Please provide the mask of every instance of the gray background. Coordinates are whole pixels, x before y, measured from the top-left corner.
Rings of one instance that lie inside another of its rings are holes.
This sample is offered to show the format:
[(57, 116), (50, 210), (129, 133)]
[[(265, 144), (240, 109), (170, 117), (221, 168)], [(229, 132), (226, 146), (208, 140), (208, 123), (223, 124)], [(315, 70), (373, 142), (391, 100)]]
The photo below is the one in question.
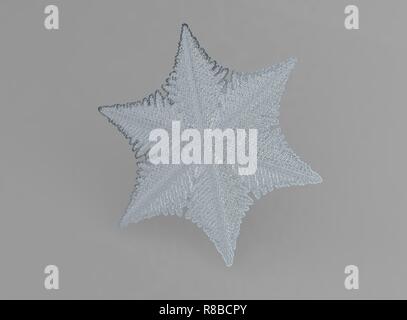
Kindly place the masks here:
[[(407, 4), (403, 1), (252, 1), (100, 1), (31, 1), (1, 0), (0, 5), (0, 156), (0, 298), (7, 298), (293, 298), (407, 298), (406, 217), (405, 123), (407, 114), (405, 100)], [(117, 224), (127, 204), (135, 177), (135, 161), (126, 140), (97, 112), (97, 106), (139, 99), (159, 87), (172, 66), (182, 21), (186, 22), (210, 55), (223, 65), (242, 71), (253, 71), (295, 55), (300, 60), (290, 79), (282, 102), (281, 124), (288, 141), (297, 153), (324, 177), (323, 184), (277, 190), (256, 202), (243, 222), (233, 267), (227, 269), (213, 245), (197, 227), (188, 221), (174, 217), (160, 217), (120, 230)], [(60, 31), (46, 31), (43, 25), (45, 4), (60, 5)], [(360, 31), (346, 31), (343, 25), (346, 4), (358, 4), (360, 11)], [(354, 263), (360, 267), (360, 291), (347, 291), (344, 287), (344, 267)], [(60, 269), (60, 291), (44, 290), (44, 266), (55, 263)]]

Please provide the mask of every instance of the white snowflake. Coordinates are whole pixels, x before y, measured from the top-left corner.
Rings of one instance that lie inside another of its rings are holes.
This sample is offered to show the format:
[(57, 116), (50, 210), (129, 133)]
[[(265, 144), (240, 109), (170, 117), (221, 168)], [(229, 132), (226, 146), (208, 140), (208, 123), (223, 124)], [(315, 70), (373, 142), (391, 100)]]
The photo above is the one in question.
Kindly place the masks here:
[[(252, 73), (235, 72), (221, 66), (209, 57), (192, 34), (188, 26), (183, 24), (174, 67), (163, 87), (163, 94), (159, 91), (138, 102), (101, 107), (99, 109), (129, 140), (135, 152), (139, 170), (134, 192), (121, 223), (122, 226), (158, 215), (179, 215), (189, 219), (203, 229), (214, 244), (228, 266), (232, 265), (241, 222), (253, 201), (251, 195), (257, 198), (277, 188), (296, 185), (316, 184), (322, 181), (321, 177), (295, 155), (286, 142), (281, 132), (278, 121), (280, 100), (288, 77), (295, 64), (295, 59), (291, 59), (258, 72)], [(169, 164), (153, 165), (147, 159), (147, 152), (151, 146), (148, 139), (150, 131), (157, 128), (171, 129), (171, 123), (175, 120), (180, 121), (183, 128), (195, 128), (201, 130), (205, 128), (256, 128), (258, 132), (258, 163), (255, 175), (240, 176), (234, 165), (201, 165)]]

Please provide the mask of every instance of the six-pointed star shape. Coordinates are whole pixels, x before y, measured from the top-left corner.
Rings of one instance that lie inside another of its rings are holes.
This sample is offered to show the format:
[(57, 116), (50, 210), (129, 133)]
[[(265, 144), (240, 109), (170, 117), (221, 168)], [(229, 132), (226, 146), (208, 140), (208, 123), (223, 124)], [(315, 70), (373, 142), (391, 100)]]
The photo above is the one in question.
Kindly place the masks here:
[[(254, 73), (245, 73), (235, 72), (223, 67), (210, 58), (192, 34), (188, 26), (183, 24), (178, 49), (173, 69), (162, 88), (162, 92), (158, 91), (137, 102), (100, 107), (100, 112), (123, 133), (133, 147), (138, 163), (138, 174), (130, 202), (121, 222), (122, 227), (157, 215), (179, 215), (189, 219), (203, 229), (222, 256), (227, 266), (232, 265), (241, 222), (253, 201), (252, 196), (258, 198), (274, 189), (287, 186), (313, 184), (321, 182), (321, 177), (295, 155), (286, 143), (279, 127), (278, 119), (280, 102), (288, 76), (295, 64), (295, 59), (290, 59), (284, 62)], [(245, 129), (254, 128), (258, 129), (258, 169), (254, 175), (240, 176), (235, 165), (164, 164), (154, 165), (148, 161), (149, 135), (152, 129), (163, 128), (170, 132), (173, 119), (181, 121), (182, 129), (191, 128), (202, 130), (206, 128), (241, 128)]]

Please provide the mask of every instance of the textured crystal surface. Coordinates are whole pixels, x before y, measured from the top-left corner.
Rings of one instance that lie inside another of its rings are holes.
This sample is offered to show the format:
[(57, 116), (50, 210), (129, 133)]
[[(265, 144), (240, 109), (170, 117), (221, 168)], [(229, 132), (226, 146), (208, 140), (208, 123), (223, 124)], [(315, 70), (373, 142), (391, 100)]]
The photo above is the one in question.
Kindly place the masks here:
[[(122, 226), (158, 215), (176, 215), (183, 216), (202, 228), (222, 256), (227, 266), (232, 265), (241, 222), (253, 201), (252, 195), (257, 198), (277, 188), (298, 185), (314, 184), (322, 181), (321, 177), (297, 156), (287, 144), (281, 132), (278, 121), (280, 101), (289, 75), (297, 60), (291, 58), (284, 62), (258, 72), (244, 73), (229, 70), (210, 58), (192, 34), (188, 26), (183, 24), (178, 49), (173, 69), (162, 88), (162, 92), (158, 91), (138, 102), (101, 107), (99, 109), (125, 136), (133, 147), (138, 163), (138, 174), (130, 202), (121, 222)], [(173, 164), (153, 165), (147, 159), (146, 154), (151, 144), (148, 139), (150, 131), (157, 128), (171, 129), (172, 120), (179, 120), (184, 128), (195, 128), (201, 130), (205, 128), (256, 128), (258, 132), (258, 151), (257, 170), (254, 175), (238, 175), (235, 165), (197, 165)]]

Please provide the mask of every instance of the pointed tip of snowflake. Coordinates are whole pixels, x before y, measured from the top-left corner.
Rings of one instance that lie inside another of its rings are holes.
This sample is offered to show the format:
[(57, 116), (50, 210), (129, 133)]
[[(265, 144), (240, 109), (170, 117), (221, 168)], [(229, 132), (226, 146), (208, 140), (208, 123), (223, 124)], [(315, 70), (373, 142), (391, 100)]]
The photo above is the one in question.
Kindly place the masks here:
[(223, 259), (226, 266), (227, 267), (232, 267), (234, 259), (234, 257), (233, 253), (230, 255), (226, 255), (226, 256), (222, 254)]
[(317, 173), (318, 172), (312, 171), (312, 175), (310, 181), (311, 184), (318, 184), (323, 182), (323, 181), (322, 177)]
[(298, 59), (294, 57), (291, 57), (289, 58), (283, 63), (288, 72), (291, 72), (294, 68), (296, 65), (298, 61)]
[(183, 23), (181, 27), (181, 37), (180, 35), (181, 41), (189, 39), (190, 40), (194, 39), (194, 37), (190, 28), (186, 23)]
[(223, 259), (225, 264), (227, 267), (231, 267), (233, 265), (234, 259), (234, 250), (231, 246), (223, 247), (222, 248), (217, 246), (218, 251), (221, 255)]
[(121, 218), (123, 219), (121, 219), (119, 224), (120, 228), (124, 228), (127, 227), (130, 222), (127, 215), (126, 215)]
[(106, 108), (105, 106), (100, 106), (99, 105), (98, 110), (102, 115), (105, 107)]
[(99, 108), (98, 106), (98, 111), (110, 121), (111, 119), (110, 114), (111, 116), (111, 112), (113, 108), (114, 107), (108, 106), (100, 106)]
[(226, 261), (225, 259), (225, 263), (226, 267), (230, 268), (231, 266), (232, 268), (233, 263), (233, 259), (230, 261)]
[(191, 30), (188, 24), (187, 23), (183, 23), (181, 27), (181, 34), (187, 33), (192, 34)]
[(289, 65), (295, 66), (296, 63), (298, 63), (298, 59), (295, 57), (290, 57), (286, 60), (286, 64)]
[(190, 29), (187, 23), (182, 23), (181, 28), (182, 33), (184, 30), (190, 30)]

